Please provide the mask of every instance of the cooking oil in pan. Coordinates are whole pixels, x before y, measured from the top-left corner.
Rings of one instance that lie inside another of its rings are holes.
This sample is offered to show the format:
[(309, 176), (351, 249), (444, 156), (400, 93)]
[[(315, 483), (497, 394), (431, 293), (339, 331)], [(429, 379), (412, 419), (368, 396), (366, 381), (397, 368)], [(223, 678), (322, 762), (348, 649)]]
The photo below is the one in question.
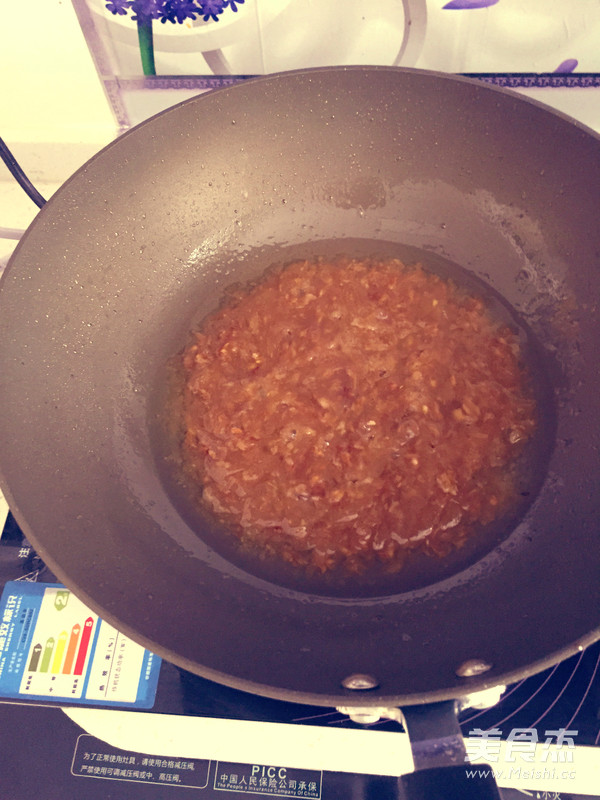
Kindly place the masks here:
[[(545, 364), (545, 355), (533, 333), (501, 296), (476, 276), (441, 256), (395, 243), (358, 240), (312, 242), (287, 248), (263, 248), (246, 256), (243, 266), (244, 278), (259, 276), (266, 264), (271, 269), (302, 259), (334, 259), (338, 257), (381, 259), (398, 259), (407, 265), (421, 264), (424, 270), (452, 282), (463, 291), (483, 301), (489, 314), (502, 326), (506, 326), (518, 337), (522, 362), (536, 406), (536, 429), (515, 462), (510, 465), (514, 488), (514, 499), (509, 508), (490, 523), (472, 528), (465, 544), (441, 558), (419, 552), (411, 554), (399, 570), (392, 570), (389, 565), (373, 562), (365, 571), (349, 573), (342, 565), (324, 574), (287, 564), (276, 556), (267, 557), (241, 544), (224, 520), (207, 509), (201, 498), (202, 490), (183, 469), (180, 453), (181, 439), (181, 398), (182, 374), (176, 357), (162, 376), (163, 385), (156, 394), (153, 418), (153, 435), (159, 472), (173, 504), (202, 540), (222, 556), (250, 574), (294, 590), (329, 596), (369, 597), (400, 593), (437, 583), (473, 565), (507, 538), (533, 502), (543, 482), (547, 463), (553, 447), (555, 422), (553, 391)], [(192, 329), (198, 329), (200, 320), (193, 320)]]

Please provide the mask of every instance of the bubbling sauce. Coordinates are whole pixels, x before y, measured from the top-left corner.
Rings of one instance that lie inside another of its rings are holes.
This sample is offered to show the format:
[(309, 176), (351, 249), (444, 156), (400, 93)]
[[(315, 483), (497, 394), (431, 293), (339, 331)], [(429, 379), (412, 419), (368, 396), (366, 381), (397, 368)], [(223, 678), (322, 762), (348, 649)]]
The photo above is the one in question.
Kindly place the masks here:
[(232, 292), (225, 304), (206, 319), (183, 354), (183, 429), (182, 456), (185, 472), (201, 488), (203, 505), (219, 518), (253, 551), (282, 559), (297, 567), (323, 574), (337, 567), (359, 574), (378, 560), (391, 571), (401, 570), (409, 554), (418, 552), (441, 558), (461, 547), (472, 533), (509, 509), (515, 498), (514, 462), (535, 429), (535, 403), (523, 365), (518, 332), (490, 313), (482, 299), (417, 266), (408, 267), (396, 259), (379, 260), (343, 258), (297, 262), (268, 272), (259, 283)]

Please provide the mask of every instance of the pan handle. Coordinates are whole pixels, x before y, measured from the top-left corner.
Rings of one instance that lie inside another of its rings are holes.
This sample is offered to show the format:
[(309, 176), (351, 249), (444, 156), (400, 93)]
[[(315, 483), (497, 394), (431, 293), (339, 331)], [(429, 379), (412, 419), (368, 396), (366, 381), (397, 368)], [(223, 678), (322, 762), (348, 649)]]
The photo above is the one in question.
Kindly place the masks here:
[(404, 725), (409, 737), (416, 771), (399, 778), (399, 797), (403, 800), (501, 800), (491, 766), (484, 764), (471, 765), (468, 761), (465, 745), (456, 712), (456, 703), (452, 700), (416, 706), (409, 706), (402, 709)]

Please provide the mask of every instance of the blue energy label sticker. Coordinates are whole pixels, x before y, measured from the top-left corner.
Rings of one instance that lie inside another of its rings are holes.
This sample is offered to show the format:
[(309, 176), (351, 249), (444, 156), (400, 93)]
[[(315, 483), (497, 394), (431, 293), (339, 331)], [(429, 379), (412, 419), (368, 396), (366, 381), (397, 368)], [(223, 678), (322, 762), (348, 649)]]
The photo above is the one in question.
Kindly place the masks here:
[(6, 584), (0, 600), (0, 697), (110, 706), (152, 708), (155, 699), (161, 659), (119, 632), (89, 609), (71, 592), (62, 585), (13, 581)]

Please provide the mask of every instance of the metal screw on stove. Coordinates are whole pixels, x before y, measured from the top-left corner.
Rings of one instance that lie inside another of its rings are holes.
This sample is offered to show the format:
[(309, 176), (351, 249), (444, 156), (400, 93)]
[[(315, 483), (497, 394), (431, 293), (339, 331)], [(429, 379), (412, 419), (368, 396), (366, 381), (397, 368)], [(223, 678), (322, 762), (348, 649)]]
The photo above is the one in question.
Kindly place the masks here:
[(387, 719), (394, 720), (402, 724), (402, 716), (399, 708), (377, 707), (351, 707), (342, 706), (335, 708), (338, 712), (347, 716), (355, 723), (363, 725), (371, 725), (383, 719)]
[(373, 676), (366, 674), (356, 673), (348, 676), (342, 680), (342, 686), (347, 689), (355, 691), (361, 691), (373, 689), (377, 687), (379, 683)]
[(469, 694), (458, 699), (458, 710), (461, 711), (468, 709), (485, 710), (491, 708), (497, 704), (506, 690), (506, 685), (500, 685)]
[(483, 674), (491, 669), (493, 665), (481, 659), (468, 659), (459, 666), (455, 671), (457, 676), (466, 678), (473, 677)]

